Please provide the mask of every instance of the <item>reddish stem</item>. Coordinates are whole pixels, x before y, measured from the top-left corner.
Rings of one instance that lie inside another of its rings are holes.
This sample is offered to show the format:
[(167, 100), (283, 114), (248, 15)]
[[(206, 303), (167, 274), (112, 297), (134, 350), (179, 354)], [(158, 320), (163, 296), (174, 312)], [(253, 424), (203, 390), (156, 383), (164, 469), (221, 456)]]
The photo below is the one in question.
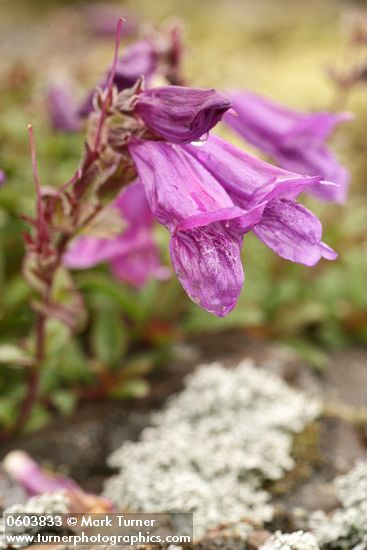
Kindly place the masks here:
[[(38, 312), (36, 322), (36, 341), (34, 363), (29, 368), (27, 380), (27, 392), (14, 425), (13, 432), (19, 432), (26, 422), (37, 398), (39, 382), (40, 365), (43, 361), (45, 356), (45, 330), (47, 319), (46, 313)], [(78, 169), (73, 178), (62, 187), (60, 192), (64, 191), (70, 186), (76, 184), (74, 190), (78, 196), (77, 184), (81, 182), (84, 173), (98, 157), (100, 142), (109, 104), (111, 99), (121, 37), (121, 32), (124, 19), (120, 18), (117, 25), (115, 48), (113, 61), (106, 90), (106, 94), (103, 102), (93, 149), (87, 157), (82, 168)], [(43, 243), (48, 242), (48, 233), (42, 199), (41, 186), (37, 168), (36, 153), (32, 125), (28, 127), (32, 164), (37, 197), (37, 226), (39, 241), (39, 255), (43, 252)], [(74, 236), (70, 234), (63, 234), (55, 246), (56, 256), (53, 263), (49, 268), (46, 281), (47, 285), (43, 300), (46, 307), (50, 303), (55, 273), (61, 264), (63, 255), (70, 240)], [(101, 209), (99, 205), (83, 224), (88, 224)], [(78, 206), (77, 203), (70, 215), (72, 219)]]
[(114, 56), (105, 93), (105, 97), (102, 106), (101, 114), (99, 120), (94, 146), (94, 153), (97, 153), (99, 147), (103, 126), (107, 115), (107, 111), (110, 100), (112, 94), (113, 84), (117, 66), (119, 49), (121, 38), (122, 26), (125, 21), (123, 18), (119, 18), (117, 25), (116, 36)]
[(21, 405), (18, 417), (12, 430), (12, 432), (16, 434), (20, 432), (28, 418), (30, 413), (37, 398), (37, 395), (39, 383), (39, 370), (36, 364), (28, 368), (29, 370), (27, 380), (27, 390), (25, 398)]
[(31, 123), (27, 127), (29, 135), (29, 141), (31, 156), (34, 180), (36, 190), (37, 198), (37, 218), (39, 227), (39, 231), (43, 232), (45, 228), (45, 221), (43, 205), (42, 200), (41, 185), (37, 167), (36, 149), (35, 144), (33, 130)]

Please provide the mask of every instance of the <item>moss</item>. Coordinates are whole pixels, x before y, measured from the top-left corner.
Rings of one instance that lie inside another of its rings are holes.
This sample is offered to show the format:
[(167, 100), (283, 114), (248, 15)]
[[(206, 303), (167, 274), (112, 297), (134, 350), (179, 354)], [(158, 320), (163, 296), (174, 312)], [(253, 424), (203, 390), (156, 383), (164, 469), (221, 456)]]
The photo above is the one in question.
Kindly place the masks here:
[(268, 484), (267, 490), (274, 496), (281, 496), (290, 492), (300, 483), (306, 481), (311, 477), (315, 470), (322, 466), (323, 459), (319, 450), (319, 446), (321, 431), (321, 425), (320, 421), (316, 421), (306, 426), (305, 430), (301, 433), (295, 435), (293, 442), (292, 456), (294, 460), (295, 464), (294, 468), (285, 474), (283, 478), (272, 483)]

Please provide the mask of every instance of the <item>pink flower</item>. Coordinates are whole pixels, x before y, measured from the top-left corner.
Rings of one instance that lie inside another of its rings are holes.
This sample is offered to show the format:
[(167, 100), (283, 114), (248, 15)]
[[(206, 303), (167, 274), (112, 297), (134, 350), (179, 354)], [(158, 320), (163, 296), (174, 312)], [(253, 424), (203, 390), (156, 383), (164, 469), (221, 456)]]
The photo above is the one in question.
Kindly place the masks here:
[(7, 474), (21, 486), (30, 497), (49, 493), (60, 492), (64, 492), (68, 501), (69, 511), (74, 512), (105, 512), (113, 510), (113, 506), (109, 499), (92, 494), (86, 493), (83, 490), (74, 480), (66, 476), (43, 469), (28, 455), (22, 451), (15, 450), (9, 453), (3, 461), (2, 465)]
[(203, 89), (178, 86), (163, 86), (149, 89), (142, 91), (138, 98), (135, 109), (136, 113), (142, 118), (147, 127), (166, 140), (172, 143), (189, 143), (199, 139), (210, 131), (222, 118), (225, 112), (231, 107), (232, 103), (229, 97), (215, 89)]
[(152, 234), (153, 224), (153, 217), (145, 196), (144, 188), (140, 182), (135, 182), (125, 189), (117, 199), (114, 204), (119, 211), (123, 220), (128, 224), (121, 234), (111, 239), (107, 239), (85, 236), (76, 239), (64, 257), (64, 263), (68, 268), (85, 269), (103, 262), (108, 262), (115, 277), (130, 284), (135, 287), (140, 288), (151, 278), (162, 279), (168, 277), (169, 271), (159, 263), (159, 250), (154, 242)]
[(62, 132), (75, 132), (81, 129), (81, 121), (77, 109), (77, 105), (72, 93), (67, 85), (54, 85), (49, 89), (47, 97), (47, 104), (48, 112), (51, 124), (54, 130)]
[(218, 138), (210, 137), (206, 144), (200, 147), (189, 145), (184, 146), (152, 141), (131, 142), (128, 147), (135, 162), (139, 177), (145, 188), (149, 204), (155, 218), (168, 229), (171, 235), (170, 252), (172, 263), (177, 276), (185, 290), (192, 300), (208, 311), (218, 316), (225, 316), (235, 307), (244, 282), (241, 254), (243, 236), (252, 229), (258, 237), (278, 254), (290, 260), (310, 265), (317, 263), (321, 258), (334, 259), (337, 255), (321, 241), (322, 229), (318, 218), (296, 202), (295, 198), (306, 186), (321, 184), (322, 178), (300, 176), (260, 161)]
[(336, 126), (340, 123), (352, 119), (348, 113), (340, 113), (336, 114), (327, 112), (304, 113), (287, 108), (261, 96), (247, 91), (236, 91), (229, 94), (233, 101), (233, 108), (238, 116), (226, 115), (225, 122), (234, 130), (250, 143), (269, 155), (283, 168), (311, 176), (322, 176), (324, 180), (335, 183), (338, 187), (313, 186), (306, 190), (323, 201), (346, 202), (350, 176), (346, 168), (340, 165), (335, 156), (326, 144), (327, 139)]

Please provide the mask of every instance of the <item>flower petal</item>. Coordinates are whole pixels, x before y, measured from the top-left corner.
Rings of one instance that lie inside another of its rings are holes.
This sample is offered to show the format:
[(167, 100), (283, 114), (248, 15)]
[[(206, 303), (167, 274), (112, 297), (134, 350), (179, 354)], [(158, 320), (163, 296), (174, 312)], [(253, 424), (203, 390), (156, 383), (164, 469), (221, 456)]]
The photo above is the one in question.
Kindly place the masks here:
[(74, 480), (65, 476), (55, 473), (47, 472), (40, 467), (31, 457), (24, 452), (19, 450), (13, 450), (5, 458), (2, 464), (6, 472), (23, 487), (28, 494), (30, 496), (64, 490), (71, 491), (80, 490), (80, 488)]
[(119, 210), (122, 219), (129, 223), (129, 227), (120, 235), (111, 239), (86, 236), (81, 236), (74, 241), (64, 257), (64, 265), (70, 268), (83, 269), (91, 267), (103, 262), (109, 261), (115, 258), (131, 252), (151, 241), (150, 229), (153, 223), (153, 218), (146, 197), (143, 185), (137, 181), (128, 186), (114, 201), (113, 206)]
[(327, 112), (305, 113), (300, 113), (294, 112), (295, 116), (296, 122), (289, 132), (289, 133), (284, 136), (284, 145), (286, 147), (288, 143), (291, 148), (296, 141), (305, 145), (311, 141), (315, 143), (318, 141), (322, 143), (326, 140), (338, 124), (353, 120), (354, 116), (350, 113), (331, 113)]
[(245, 211), (235, 205), (223, 188), (208, 170), (181, 147), (162, 142), (144, 141), (129, 144), (129, 150), (136, 164), (140, 180), (144, 184), (149, 204), (154, 216), (173, 233), (178, 229), (198, 227), (222, 220), (227, 220), (242, 216)]
[(128, 283), (137, 288), (141, 288), (150, 280), (154, 278), (159, 280), (163, 280), (168, 278), (170, 274), (170, 270), (160, 264), (159, 257), (159, 250), (152, 242), (148, 242), (145, 247), (139, 248), (127, 254), (114, 258), (111, 262), (111, 269), (113, 274), (116, 278)]
[(222, 139), (216, 136), (210, 136), (206, 144), (200, 147), (196, 147), (186, 144), (185, 149), (211, 171), (215, 178), (219, 181), (236, 203), (244, 208), (249, 209), (262, 202), (271, 198), (279, 197), (294, 198), (310, 185), (317, 185), (322, 181), (322, 177), (313, 177), (303, 176), (277, 167), (252, 156)]
[(322, 257), (328, 260), (332, 261), (338, 258), (338, 253), (336, 252), (330, 247), (323, 242), (321, 242), (321, 245)]
[(228, 92), (233, 102), (233, 109), (238, 116), (225, 115), (224, 122), (250, 143), (254, 145), (263, 151), (271, 155), (278, 149), (278, 143), (297, 123), (299, 119), (298, 113), (259, 95), (247, 91), (232, 91)]
[(263, 97), (246, 91), (229, 93), (233, 101), (233, 108), (237, 113), (237, 117), (226, 115), (224, 121), (250, 143), (254, 145), (269, 155), (282, 167), (299, 173), (314, 176), (321, 176), (325, 179), (338, 185), (340, 187), (327, 187), (320, 185), (314, 185), (307, 190), (322, 200), (327, 201), (344, 202), (347, 196), (349, 176), (345, 168), (341, 166), (324, 142), (337, 124), (350, 120), (354, 117), (348, 113), (330, 113), (326, 112), (306, 113), (289, 109)]
[(262, 241), (281, 257), (299, 263), (310, 266), (315, 265), (323, 256), (327, 259), (335, 259), (335, 253), (328, 247), (321, 242), (322, 230), (321, 224), (317, 217), (304, 207), (294, 201), (282, 199), (277, 199), (269, 203), (265, 209), (262, 219), (253, 229), (258, 238)]
[[(118, 61), (114, 78), (114, 84), (119, 91), (132, 87), (136, 82), (140, 76), (144, 76), (145, 82), (149, 82), (157, 67), (157, 58), (154, 45), (151, 40), (145, 39), (132, 44), (129, 48), (128, 47)], [(93, 109), (93, 99), (95, 92), (95, 88), (89, 92), (79, 108), (78, 112), (81, 117), (87, 117)], [(99, 83), (98, 87), (105, 89), (109, 79), (110, 71), (109, 69), (103, 78)]]
[(224, 94), (213, 89), (200, 89), (178, 86), (166, 86), (145, 90), (140, 94), (136, 110), (149, 128), (163, 138), (173, 143), (188, 143), (199, 139), (220, 121), (223, 115), (231, 106), (231, 99)]
[(152, 233), (153, 217), (147, 201), (143, 185), (139, 182), (134, 182), (121, 193), (114, 203), (120, 212), (122, 218), (129, 224), (122, 234), (110, 239), (106, 239), (90, 237), (81, 237), (76, 240), (64, 257), (64, 263), (67, 267), (81, 269), (92, 267), (102, 262), (110, 262), (113, 274), (118, 278), (140, 289), (150, 278), (165, 278), (168, 274), (166, 269), (160, 265), (158, 249), (154, 243)]
[(220, 223), (183, 232), (179, 232), (172, 237), (170, 245), (171, 258), (176, 274), (185, 290), (192, 300), (206, 310), (218, 316), (222, 317), (226, 315), (235, 307), (244, 281), (244, 277), (240, 254), (242, 242), (242, 238), (237, 234), (224, 227)]
[(127, 187), (119, 194), (114, 203), (114, 205), (119, 209), (123, 219), (135, 225), (151, 227), (153, 223), (153, 216), (149, 206), (143, 184), (139, 181), (136, 181)]
[[(310, 148), (306, 146), (296, 150), (280, 151), (274, 156), (278, 163), (295, 171), (300, 171), (305, 170), (306, 165), (309, 174), (322, 174), (328, 182), (327, 186), (324, 181), (317, 185), (313, 185), (306, 189), (312, 195), (323, 201), (328, 202), (344, 203), (347, 198), (350, 179), (350, 175), (347, 169), (339, 164), (334, 154), (323, 143), (317, 148)], [(329, 184), (334, 181), (334, 185)]]
[(54, 130), (62, 132), (78, 132), (81, 128), (81, 121), (79, 117), (75, 100), (71, 91), (66, 85), (54, 85), (49, 89), (47, 99), (47, 108), (51, 124)]
[(107, 239), (93, 237), (83, 236), (78, 238), (71, 244), (70, 248), (64, 256), (64, 265), (69, 268), (76, 269), (86, 269), (92, 267), (100, 263), (110, 261), (115, 258), (131, 251), (132, 245), (129, 239), (121, 236)]

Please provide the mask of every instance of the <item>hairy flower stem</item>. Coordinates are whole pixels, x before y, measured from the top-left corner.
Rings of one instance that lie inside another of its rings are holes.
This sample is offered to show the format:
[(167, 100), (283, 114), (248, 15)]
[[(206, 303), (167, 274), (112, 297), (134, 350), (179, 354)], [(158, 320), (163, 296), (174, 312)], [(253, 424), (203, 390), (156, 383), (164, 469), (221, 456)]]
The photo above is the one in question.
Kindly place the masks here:
[[(36, 272), (41, 274), (44, 287), (40, 299), (40, 308), (37, 308), (35, 324), (35, 343), (34, 360), (28, 368), (25, 397), (19, 408), (19, 413), (12, 428), (11, 433), (19, 433), (27, 422), (33, 407), (38, 398), (40, 375), (42, 364), (46, 356), (46, 329), (49, 308), (52, 304), (52, 293), (54, 286), (56, 273), (61, 265), (63, 256), (69, 243), (75, 236), (77, 232), (91, 222), (101, 209), (101, 205), (97, 205), (88, 217), (84, 219), (81, 226), (78, 220), (80, 209), (80, 201), (90, 181), (88, 175), (94, 163), (98, 162), (103, 148), (101, 146), (103, 131), (112, 97), (113, 83), (117, 64), (123, 19), (120, 18), (117, 25), (116, 39), (113, 63), (100, 114), (94, 143), (91, 149), (87, 148), (86, 156), (82, 164), (70, 181), (60, 188), (59, 195), (72, 187), (74, 198), (69, 215), (69, 220), (74, 224), (74, 230), (67, 232), (60, 232), (58, 240), (53, 227), (53, 234), (54, 242), (51, 237), (52, 229), (52, 216), (50, 221), (47, 216), (43, 201), (41, 185), (37, 168), (36, 151), (32, 126), (28, 125), (29, 138), (34, 179), (37, 197), (36, 219), (34, 224), (36, 231), (35, 241), (36, 261)], [(48, 261), (51, 253), (52, 260)]]
[(107, 111), (112, 95), (113, 84), (118, 60), (118, 55), (120, 43), (121, 38), (122, 26), (125, 20), (123, 18), (119, 18), (117, 26), (115, 46), (113, 62), (112, 65), (106, 90), (105, 98), (103, 103), (101, 113), (98, 124), (93, 153), (98, 154), (98, 150), (101, 139), (102, 131), (105, 120), (107, 115)]
[[(38, 393), (41, 365), (45, 356), (45, 343), (47, 315), (42, 311), (36, 313), (35, 330), (35, 339), (36, 337), (35, 347), (34, 362), (28, 368), (26, 387), (26, 395), (20, 407), (19, 414), (12, 430), (13, 433), (19, 433), (22, 429), (27, 421), (38, 396)], [(59, 253), (59, 261), (52, 271), (48, 281), (47, 289), (45, 293), (44, 304), (47, 308), (49, 302), (54, 280), (54, 276), (57, 270), (57, 266), (61, 262), (62, 252)]]

